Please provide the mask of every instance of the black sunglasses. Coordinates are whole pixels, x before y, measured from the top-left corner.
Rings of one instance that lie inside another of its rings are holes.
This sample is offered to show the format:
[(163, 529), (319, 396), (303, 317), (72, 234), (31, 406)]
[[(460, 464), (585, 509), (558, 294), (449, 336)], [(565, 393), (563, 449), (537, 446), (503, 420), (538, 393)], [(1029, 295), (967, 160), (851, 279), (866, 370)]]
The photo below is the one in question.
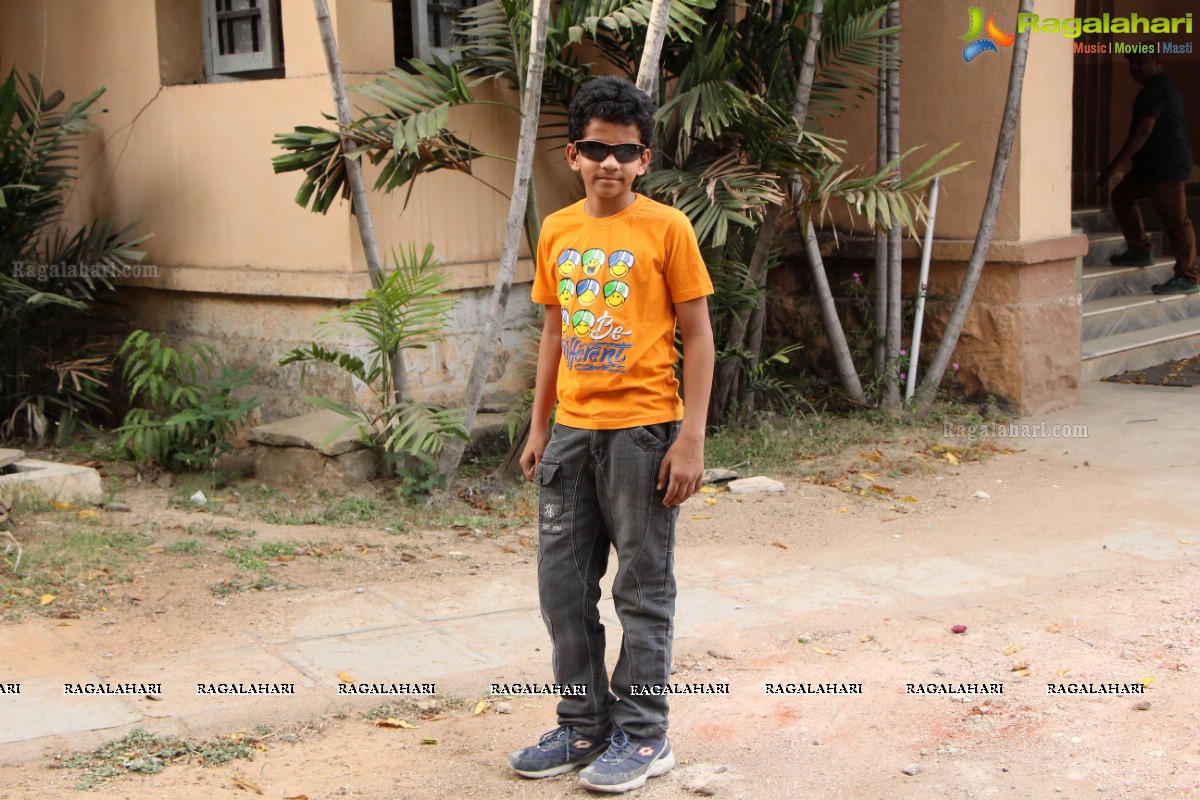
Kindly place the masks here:
[(592, 161), (603, 162), (610, 154), (614, 156), (618, 162), (623, 164), (630, 163), (639, 159), (647, 149), (645, 145), (638, 143), (630, 143), (610, 144), (595, 140), (580, 140), (573, 143), (579, 154)]

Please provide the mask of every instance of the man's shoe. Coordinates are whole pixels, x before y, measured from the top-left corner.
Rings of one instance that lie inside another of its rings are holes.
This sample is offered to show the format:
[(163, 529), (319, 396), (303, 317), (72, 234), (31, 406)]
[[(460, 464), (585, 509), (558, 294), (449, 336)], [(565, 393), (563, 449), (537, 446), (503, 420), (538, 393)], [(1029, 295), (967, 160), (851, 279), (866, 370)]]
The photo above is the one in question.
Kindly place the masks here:
[(1110, 259), (1110, 264), (1118, 266), (1152, 266), (1154, 262), (1152, 251), (1136, 248), (1130, 248), (1121, 253), (1113, 255)]
[(1200, 293), (1200, 286), (1180, 275), (1175, 275), (1165, 283), (1152, 286), (1151, 289), (1154, 294), (1164, 295), (1185, 294), (1191, 294)]
[(660, 776), (673, 768), (676, 762), (669, 743), (665, 736), (648, 739), (631, 739), (618, 727), (610, 737), (609, 746), (603, 755), (580, 773), (579, 784), (593, 791), (613, 793), (621, 793), (644, 786), (648, 778)]
[(543, 735), (537, 744), (512, 753), (509, 757), (509, 764), (519, 775), (529, 778), (542, 778), (556, 776), (592, 762), (604, 752), (607, 741), (605, 736), (587, 736), (566, 725), (560, 727)]

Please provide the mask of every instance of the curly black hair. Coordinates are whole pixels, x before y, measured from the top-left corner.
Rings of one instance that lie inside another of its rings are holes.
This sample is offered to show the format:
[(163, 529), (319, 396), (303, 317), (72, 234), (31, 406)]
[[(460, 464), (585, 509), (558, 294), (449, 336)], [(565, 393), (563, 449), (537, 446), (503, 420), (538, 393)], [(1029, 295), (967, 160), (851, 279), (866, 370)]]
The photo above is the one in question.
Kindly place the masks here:
[(653, 115), (657, 106), (650, 97), (628, 80), (611, 76), (594, 78), (582, 87), (571, 102), (568, 113), (568, 141), (573, 142), (583, 139), (586, 126), (593, 118), (620, 125), (636, 125), (639, 131), (639, 138), (642, 145), (650, 146), (653, 127)]

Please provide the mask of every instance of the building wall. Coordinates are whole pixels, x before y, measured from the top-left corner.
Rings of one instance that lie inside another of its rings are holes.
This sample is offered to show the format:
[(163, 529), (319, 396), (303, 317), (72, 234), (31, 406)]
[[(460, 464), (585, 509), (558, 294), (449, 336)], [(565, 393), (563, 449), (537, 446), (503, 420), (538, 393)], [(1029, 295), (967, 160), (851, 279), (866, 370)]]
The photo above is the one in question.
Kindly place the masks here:
[[(144, 246), (147, 263), (158, 265), (158, 276), (126, 287), (134, 324), (208, 341), (240, 363), (259, 363), (266, 419), (298, 412), (296, 377), (274, 365), (288, 348), (312, 339), (314, 319), (337, 302), (363, 296), (369, 285), (356, 225), (344, 201), (320, 216), (294, 204), (300, 174), (274, 175), (270, 158), (283, 152), (270, 142), (275, 134), (303, 124), (328, 125), (320, 113), (334, 111), (325, 60), (311, 3), (284, 0), (282, 14), (286, 78), (204, 83), (199, 3), (194, 0), (113, 0), (95, 4), (71, 0), (32, 0), (0, 9), (0, 49), (7, 67), (40, 74), (44, 84), (77, 99), (104, 85), (100, 133), (89, 137), (81, 152), (82, 175), (68, 210), (74, 223), (100, 215), (140, 223), (138, 231), (154, 235)], [(473, 176), (444, 171), (420, 177), (410, 197), (372, 194), (371, 204), (381, 248), (433, 244), (461, 298), (444, 345), (413, 357), (413, 394), (450, 403), (458, 402), (497, 269), (513, 177), (513, 165), (493, 158), (477, 161)], [(375, 0), (329, 0), (350, 86), (373, 78), (392, 64), (391, 5)], [(486, 152), (513, 156), (519, 127), (517, 111), (496, 106), (453, 110), (451, 120), (471, 143)], [(542, 208), (553, 208), (576, 196), (576, 182), (562, 164), (562, 149), (545, 143), (538, 159), (538, 191)], [(509, 349), (517, 350), (534, 315), (524, 287), (516, 287), (501, 335)], [(529, 381), (507, 351), (484, 400), (499, 404)], [(489, 83), (477, 90), (486, 99), (514, 103), (516, 95)], [(531, 272), (526, 247), (517, 278), (528, 282)], [(367, 105), (351, 94), (352, 106)]]

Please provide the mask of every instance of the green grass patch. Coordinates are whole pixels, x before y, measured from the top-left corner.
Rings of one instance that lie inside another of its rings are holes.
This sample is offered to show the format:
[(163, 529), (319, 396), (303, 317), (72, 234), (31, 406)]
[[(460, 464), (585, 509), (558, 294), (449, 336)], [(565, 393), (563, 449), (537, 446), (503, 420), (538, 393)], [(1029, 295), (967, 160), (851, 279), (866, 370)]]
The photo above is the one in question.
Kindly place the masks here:
[(112, 780), (129, 775), (146, 775), (159, 774), (168, 764), (199, 763), (203, 765), (219, 765), (235, 760), (253, 760), (255, 751), (264, 738), (270, 734), (270, 728), (259, 726), (254, 733), (244, 733), (197, 742), (191, 742), (172, 736), (157, 736), (137, 727), (123, 737), (103, 745), (90, 752), (69, 754), (56, 759), (55, 768), (81, 770), (76, 788), (84, 791), (97, 789)]
[(204, 551), (204, 546), (202, 542), (192, 539), (186, 539), (169, 544), (164, 548), (166, 552), (176, 554), (196, 555)]
[(129, 564), (142, 556), (150, 538), (138, 531), (106, 527), (102, 518), (79, 520), (73, 510), (60, 510), (37, 516), (33, 521), (23, 515), (21, 526), (15, 535), (22, 548), (20, 564), (15, 563), (15, 551), (0, 561), (0, 621), (17, 621), (30, 612), (53, 616), (94, 608), (108, 601), (108, 587), (128, 580), (126, 571)]

